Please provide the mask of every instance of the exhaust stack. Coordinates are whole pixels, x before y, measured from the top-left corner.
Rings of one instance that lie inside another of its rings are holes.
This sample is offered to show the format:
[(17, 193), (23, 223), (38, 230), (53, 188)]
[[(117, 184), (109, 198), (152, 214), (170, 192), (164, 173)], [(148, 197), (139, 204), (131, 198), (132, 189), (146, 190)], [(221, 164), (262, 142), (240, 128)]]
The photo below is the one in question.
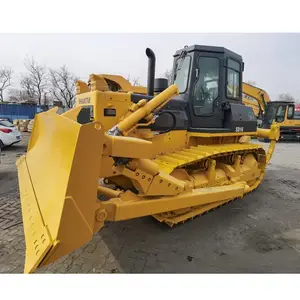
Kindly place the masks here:
[(146, 49), (146, 54), (148, 57), (148, 67), (147, 86), (147, 94), (150, 96), (154, 96), (154, 86), (155, 74), (155, 70), (156, 58), (154, 52), (149, 48)]

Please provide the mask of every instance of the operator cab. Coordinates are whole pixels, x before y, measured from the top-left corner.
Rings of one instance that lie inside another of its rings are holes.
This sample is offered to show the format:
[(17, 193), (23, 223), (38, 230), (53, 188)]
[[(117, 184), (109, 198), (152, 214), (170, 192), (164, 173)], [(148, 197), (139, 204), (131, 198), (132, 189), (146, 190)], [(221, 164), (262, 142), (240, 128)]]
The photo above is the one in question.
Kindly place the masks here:
[(262, 126), (264, 128), (270, 128), (270, 127), (274, 120), (277, 123), (283, 123), (287, 120), (293, 120), (294, 118), (297, 119), (294, 115), (295, 115), (295, 106), (293, 102), (285, 101), (275, 101), (267, 103), (265, 115), (264, 114)]
[[(193, 45), (195, 46), (185, 47), (175, 53), (173, 67), (171, 83), (177, 85), (179, 89), (179, 95), (175, 97), (164, 107), (162, 111), (168, 111), (168, 114), (163, 114), (152, 126), (152, 130), (166, 129), (172, 127), (172, 129), (186, 129), (189, 131), (218, 133), (219, 132), (255, 132), (257, 124), (255, 115), (252, 108), (245, 106), (242, 102), (242, 75), (244, 68), (244, 64), (241, 56), (223, 47)], [(176, 124), (174, 124), (174, 116), (176, 120)]]
[(275, 101), (273, 102), (269, 102), (266, 107), (266, 111), (263, 120), (263, 128), (269, 129), (272, 123), (274, 122), (280, 126), (280, 139), (286, 139), (290, 140), (294, 139), (296, 140), (300, 140), (300, 119), (298, 115), (298, 109), (293, 102), (283, 101)]

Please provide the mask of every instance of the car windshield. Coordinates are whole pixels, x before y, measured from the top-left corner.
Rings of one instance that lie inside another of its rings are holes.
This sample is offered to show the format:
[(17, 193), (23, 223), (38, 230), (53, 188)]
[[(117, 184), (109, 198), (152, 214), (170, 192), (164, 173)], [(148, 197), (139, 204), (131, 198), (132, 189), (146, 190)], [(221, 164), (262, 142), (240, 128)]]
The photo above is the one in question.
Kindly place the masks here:
[(14, 125), (10, 122), (7, 120), (0, 120), (0, 125), (7, 127), (14, 127)]

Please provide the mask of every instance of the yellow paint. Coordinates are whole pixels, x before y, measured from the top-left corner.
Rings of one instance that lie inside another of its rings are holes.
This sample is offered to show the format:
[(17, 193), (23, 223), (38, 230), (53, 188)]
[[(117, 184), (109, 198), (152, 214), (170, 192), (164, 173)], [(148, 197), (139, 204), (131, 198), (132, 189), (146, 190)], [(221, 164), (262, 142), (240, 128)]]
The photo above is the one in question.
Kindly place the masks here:
[[(248, 106), (252, 107), (253, 110), (256, 116), (258, 116), (260, 108), (263, 113), (265, 113), (265, 109), (263, 100), (263, 98), (266, 104), (270, 102), (271, 102), (271, 100), (267, 92), (262, 89), (259, 88), (248, 84), (247, 83), (243, 83), (243, 93), (248, 96), (249, 96), (254, 99), (254, 101), (243, 97), (243, 103)], [(281, 128), (288, 127), (299, 127), (300, 129), (300, 120), (296, 119), (288, 119), (288, 107), (286, 107), (284, 118), (284, 122), (274, 122), (276, 121), (272, 122), (277, 125)]]
[(140, 108), (135, 111), (127, 117), (118, 123), (118, 127), (121, 132), (125, 135), (125, 133), (132, 129), (142, 118), (144, 118), (150, 114), (163, 104), (165, 104), (170, 100), (172, 96), (176, 95), (179, 93), (178, 89), (176, 85), (171, 85), (165, 90), (163, 92), (156, 96), (150, 101), (146, 102), (141, 102), (144, 104), (140, 106)]
[[(258, 186), (263, 177), (267, 161), (271, 157), (278, 134), (278, 127), (274, 126), (269, 130), (259, 130), (246, 135), (267, 137), (271, 139), (270, 148), (267, 154), (261, 146), (249, 143), (245, 133), (224, 133), (220, 134), (194, 133), (181, 130), (158, 135), (148, 129), (141, 129), (137, 126), (143, 117), (150, 122), (153, 118), (153, 113), (167, 103), (172, 96), (178, 92), (177, 86), (173, 85), (149, 101), (142, 101), (137, 105), (131, 102), (131, 87), (120, 77), (108, 75), (98, 75), (92, 74), (89, 85), (77, 83), (76, 107), (59, 116), (54, 109), (37, 115), (28, 148), (28, 152), (18, 160), (18, 171), (26, 247), (25, 272), (32, 272), (37, 268), (52, 262), (78, 248), (90, 240), (95, 232), (102, 228), (106, 220), (116, 221), (150, 215), (171, 225), (181, 222), (247, 193)], [(81, 107), (93, 107), (92, 122), (82, 125), (76, 121)], [(116, 116), (104, 116), (104, 108), (116, 109)], [(101, 181), (118, 184), (118, 191), (102, 185)], [(110, 200), (104, 201), (98, 200), (97, 195), (106, 195)], [(108, 134), (108, 130), (118, 128), (114, 135)]]
[(247, 98), (243, 96), (243, 103), (248, 106), (252, 107), (256, 116), (258, 116), (258, 115), (260, 108), (263, 114), (265, 111), (265, 106), (264, 102), (267, 103), (271, 101), (269, 96), (267, 92), (262, 89), (243, 82), (242, 87), (243, 94), (250, 97), (255, 100), (255, 101), (248, 99)]
[[(102, 128), (93, 123), (82, 125), (52, 111), (36, 115), (27, 154), (22, 156), (17, 163), (23, 215), (26, 245), (26, 255), (25, 272), (33, 272), (42, 260), (49, 263), (70, 252), (91, 239), (93, 234), (94, 219), (97, 196), (98, 178), (101, 161), (103, 138), (104, 133)], [(41, 248), (36, 258), (32, 251), (35, 236)], [(46, 256), (47, 252), (53, 245), (57, 245), (51, 256)], [(93, 141), (93, 147), (87, 147), (91, 140)], [(29, 223), (28, 218), (33, 225)]]
[(298, 119), (289, 119), (288, 116), (288, 105), (286, 105), (286, 107), (284, 115), (284, 121), (282, 122), (278, 122), (274, 121), (273, 123), (277, 125), (281, 128), (288, 127), (299, 127), (300, 130), (300, 120)]

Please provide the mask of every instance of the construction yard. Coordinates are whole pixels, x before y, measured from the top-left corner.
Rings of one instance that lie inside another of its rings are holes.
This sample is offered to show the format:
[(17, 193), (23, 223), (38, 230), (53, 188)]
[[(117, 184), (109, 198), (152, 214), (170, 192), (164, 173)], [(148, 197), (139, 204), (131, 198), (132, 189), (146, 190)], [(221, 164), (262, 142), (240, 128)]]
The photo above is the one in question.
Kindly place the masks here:
[[(300, 273), (300, 143), (285, 143), (277, 143), (274, 155), (267, 167), (266, 176), (258, 189), (245, 197), (179, 226), (170, 228), (149, 217), (113, 223), (106, 223), (105, 228), (94, 236), (93, 240), (74, 252), (51, 265), (38, 270), (38, 273), (248, 273), (267, 273), (271, 272), (282, 273)], [(23, 133), (21, 143), (2, 150), (0, 169), (0, 273), (23, 273), (25, 247), (18, 188), (17, 171), (15, 164), (16, 159), (26, 150), (29, 133)]]

